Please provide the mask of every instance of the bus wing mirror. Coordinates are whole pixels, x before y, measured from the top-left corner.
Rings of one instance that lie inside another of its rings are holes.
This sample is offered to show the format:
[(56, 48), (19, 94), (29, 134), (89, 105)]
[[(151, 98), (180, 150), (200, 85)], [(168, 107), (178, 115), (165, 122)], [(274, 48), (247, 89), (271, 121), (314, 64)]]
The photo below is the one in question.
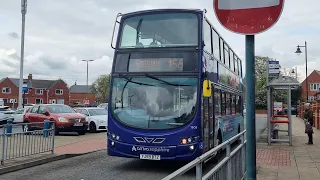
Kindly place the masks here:
[(120, 24), (120, 21), (119, 23), (118, 18), (122, 16), (121, 12), (120, 14), (119, 12), (116, 17), (116, 18), (113, 29), (111, 41), (111, 46), (114, 50), (115, 48), (115, 46), (113, 46), (113, 42), (115, 30), (117, 23)]
[(206, 97), (210, 97), (212, 93), (212, 88), (211, 84), (209, 80), (204, 80), (203, 83), (203, 96)]

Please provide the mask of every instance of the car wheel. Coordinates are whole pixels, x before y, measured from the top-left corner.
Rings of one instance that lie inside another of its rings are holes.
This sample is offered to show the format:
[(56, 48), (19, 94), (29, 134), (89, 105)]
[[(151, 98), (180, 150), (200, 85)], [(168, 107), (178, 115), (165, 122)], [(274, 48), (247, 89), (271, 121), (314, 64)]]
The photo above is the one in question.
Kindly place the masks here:
[(97, 132), (95, 123), (94, 122), (90, 122), (89, 127), (89, 131), (90, 133), (94, 133)]

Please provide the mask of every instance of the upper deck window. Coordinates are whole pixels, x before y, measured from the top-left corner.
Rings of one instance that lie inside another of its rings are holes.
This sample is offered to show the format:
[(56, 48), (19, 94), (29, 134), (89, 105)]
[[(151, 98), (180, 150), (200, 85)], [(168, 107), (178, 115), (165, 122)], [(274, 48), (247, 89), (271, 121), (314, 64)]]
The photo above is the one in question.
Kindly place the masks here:
[(166, 47), (189, 46), (198, 46), (198, 31), (199, 27), (197, 15), (192, 13), (158, 13), (154, 14), (140, 15), (127, 18), (122, 22), (122, 30), (120, 30), (121, 34), (119, 45), (120, 48), (136, 48), (159, 47)]

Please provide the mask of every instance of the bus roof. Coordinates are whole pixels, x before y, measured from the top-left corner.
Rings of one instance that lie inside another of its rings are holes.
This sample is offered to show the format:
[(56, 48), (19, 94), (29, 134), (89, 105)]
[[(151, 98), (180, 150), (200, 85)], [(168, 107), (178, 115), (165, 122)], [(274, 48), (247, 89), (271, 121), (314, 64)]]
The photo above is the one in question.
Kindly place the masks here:
[(136, 15), (148, 13), (161, 12), (167, 12), (165, 11), (170, 12), (195, 12), (200, 13), (198, 12), (203, 12), (203, 10), (197, 9), (151, 9), (147, 10), (144, 10), (131, 12), (123, 14), (122, 15), (123, 17), (127, 16), (131, 16)]

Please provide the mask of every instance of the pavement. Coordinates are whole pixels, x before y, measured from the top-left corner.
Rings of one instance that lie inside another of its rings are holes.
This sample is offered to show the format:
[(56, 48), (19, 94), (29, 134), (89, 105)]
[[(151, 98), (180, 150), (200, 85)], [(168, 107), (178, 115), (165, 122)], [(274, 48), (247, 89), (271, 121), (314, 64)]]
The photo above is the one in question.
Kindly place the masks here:
[[(45, 153), (35, 154), (29, 156), (21, 157), (13, 159), (5, 160), (4, 165), (0, 165), (0, 174), (2, 174), (18, 170), (35, 166), (54, 161), (72, 157), (82, 155), (84, 154), (101, 150), (106, 150), (107, 146), (106, 136), (106, 132), (102, 132), (98, 133), (88, 133), (84, 135), (80, 136), (76, 133), (60, 133), (60, 135), (56, 135), (54, 141), (54, 154), (50, 151)], [(25, 149), (24, 153), (36, 152), (37, 153), (39, 149), (44, 149), (50, 147), (51, 143), (50, 138), (47, 142), (40, 138), (41, 135), (32, 137), (29, 135), (28, 137), (18, 136), (13, 136), (6, 139), (7, 144), (10, 149), (11, 146), (11, 150), (7, 153), (12, 157), (20, 152), (16, 151), (19, 149)], [(14, 128), (13, 131), (14, 133), (21, 132), (21, 128)], [(0, 157), (1, 155), (1, 147), (2, 142), (0, 140)], [(14, 148), (12, 147), (23, 146), (22, 148)], [(20, 144), (14, 146), (11, 144)], [(37, 143), (38, 147), (34, 147)]]
[[(314, 140), (314, 145), (307, 145), (308, 138), (304, 131), (305, 127), (303, 121), (299, 118), (292, 116), (292, 126), (293, 138), (292, 136), (293, 143), (291, 147), (288, 143), (273, 143), (269, 146), (267, 143), (267, 137), (265, 132), (260, 139), (257, 144), (257, 179), (262, 180), (288, 180), (286, 179), (295, 180), (320, 180), (320, 131), (315, 129), (313, 134)], [(280, 133), (279, 131), (280, 138), (288, 138), (287, 133)], [(280, 129), (287, 129), (287, 125), (280, 125)]]

